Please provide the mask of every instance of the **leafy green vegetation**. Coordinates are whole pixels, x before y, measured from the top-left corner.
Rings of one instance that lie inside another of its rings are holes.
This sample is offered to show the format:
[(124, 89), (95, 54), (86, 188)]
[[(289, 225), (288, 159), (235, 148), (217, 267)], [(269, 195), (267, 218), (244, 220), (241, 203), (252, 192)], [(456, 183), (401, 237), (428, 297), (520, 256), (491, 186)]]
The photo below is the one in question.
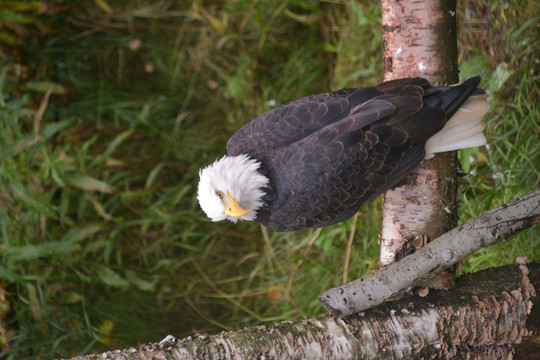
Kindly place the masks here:
[[(540, 133), (538, 91), (540, 77), (537, 70), (539, 61), (534, 49), (540, 45), (537, 22), (540, 18), (539, 8), (532, 2), (517, 1), (503, 2), (472, 1), (463, 1), (460, 17), (463, 41), (458, 42), (462, 59), (461, 74), (464, 78), (477, 73), (483, 73), (483, 85), (488, 91), (488, 96), (493, 105), (487, 120), (487, 130), (489, 146), (460, 152), (460, 157), (465, 164), (474, 158), (475, 168), (466, 169), (471, 173), (463, 179), (460, 213), (463, 221), (468, 220), (487, 210), (503, 204), (538, 187), (540, 182), (540, 150), (539, 141)], [(513, 262), (517, 256), (526, 255), (535, 259), (540, 258), (540, 233), (535, 226), (497, 245), (482, 249), (465, 260), (463, 271), (468, 272)], [(470, 14), (479, 14), (476, 19)], [(483, 18), (490, 21), (479, 21)]]
[[(3, 1), (0, 7), (0, 179), (0, 348), (8, 359), (64, 357), (159, 340), (169, 334), (182, 338), (194, 332), (211, 332), (323, 313), (315, 296), (345, 279), (365, 275), (377, 266), (380, 199), (364, 206), (354, 226), (353, 219), (325, 229), (294, 233), (271, 233), (254, 223), (212, 223), (201, 213), (194, 195), (200, 167), (223, 155), (227, 138), (243, 124), (276, 104), (301, 96), (340, 87), (377, 83), (381, 78), (380, 7), (370, 2), (338, 1), (196, 1), (192, 2), (116, 0), (62, 1)], [(461, 221), (465, 221), (538, 186), (540, 157), (537, 59), (533, 50), (540, 45), (537, 35), (538, 11), (533, 2), (468, 0), (460, 3), (462, 77), (481, 73), (494, 105), (488, 121), (489, 147), (460, 153), (468, 175), (462, 179)], [(540, 259), (538, 226), (470, 257), (463, 266), (465, 272), (512, 262), (519, 254)], [(351, 231), (355, 237), (351, 253), (346, 252)]]

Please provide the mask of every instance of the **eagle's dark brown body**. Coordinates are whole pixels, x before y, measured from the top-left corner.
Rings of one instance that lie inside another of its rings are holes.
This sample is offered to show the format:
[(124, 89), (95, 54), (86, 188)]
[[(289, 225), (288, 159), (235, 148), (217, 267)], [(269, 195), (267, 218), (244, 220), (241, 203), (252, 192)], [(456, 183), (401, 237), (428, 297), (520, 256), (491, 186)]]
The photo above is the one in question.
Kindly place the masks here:
[(247, 124), (231, 137), (227, 145), (228, 156), (246, 154), (261, 162), (261, 170), (271, 180), (264, 197), (265, 205), (257, 211), (257, 220), (268, 228), (278, 231), (290, 231), (331, 225), (350, 217), (366, 202), (395, 186), (425, 158), (425, 142), (442, 128), (447, 121), (476, 89), (480, 79), (476, 76), (454, 87), (431, 87), (426, 80), (420, 78), (402, 79), (386, 82), (373, 87), (347, 89), (300, 98), (265, 113)]

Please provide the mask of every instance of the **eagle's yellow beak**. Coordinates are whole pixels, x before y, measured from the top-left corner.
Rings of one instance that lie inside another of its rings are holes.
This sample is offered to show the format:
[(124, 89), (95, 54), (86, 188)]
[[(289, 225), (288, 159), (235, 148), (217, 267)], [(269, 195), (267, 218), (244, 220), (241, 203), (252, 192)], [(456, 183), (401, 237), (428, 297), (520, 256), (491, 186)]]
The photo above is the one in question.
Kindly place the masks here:
[(225, 209), (224, 213), (229, 216), (236, 217), (240, 217), (245, 215), (251, 212), (253, 210), (247, 210), (243, 209), (240, 205), (232, 196), (230, 192), (231, 191), (227, 191), (227, 197), (223, 199), (225, 205)]

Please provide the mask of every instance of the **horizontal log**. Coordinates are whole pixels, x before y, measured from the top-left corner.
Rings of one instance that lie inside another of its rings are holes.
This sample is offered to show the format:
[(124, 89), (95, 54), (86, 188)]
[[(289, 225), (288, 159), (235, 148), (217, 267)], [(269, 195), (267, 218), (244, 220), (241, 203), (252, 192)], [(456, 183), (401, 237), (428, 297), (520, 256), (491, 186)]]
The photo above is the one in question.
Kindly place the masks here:
[(354, 359), (392, 359), (431, 358), (444, 359), (457, 358), (498, 359), (513, 352), (511, 346), (538, 334), (538, 326), (530, 318), (540, 318), (540, 261), (527, 264), (524, 260), (522, 264), (489, 269), (459, 278), (455, 289), (447, 290), (433, 290), (424, 298), (417, 297), (384, 304), (356, 315), (342, 319), (328, 315), (288, 322), (253, 327), (210, 335), (196, 335), (180, 340), (170, 336), (160, 343), (144, 345), (135, 348), (73, 358), (77, 360), (122, 359)]

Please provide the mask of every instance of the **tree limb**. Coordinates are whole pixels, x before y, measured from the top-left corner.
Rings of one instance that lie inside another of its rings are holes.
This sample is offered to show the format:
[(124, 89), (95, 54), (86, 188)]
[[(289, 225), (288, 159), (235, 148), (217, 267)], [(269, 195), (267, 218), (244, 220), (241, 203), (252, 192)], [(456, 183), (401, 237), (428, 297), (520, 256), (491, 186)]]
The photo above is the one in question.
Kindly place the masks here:
[(522, 264), (490, 269), (459, 278), (457, 287), (448, 291), (434, 290), (426, 297), (416, 299), (414, 304), (407, 299), (381, 305), (366, 312), (342, 319), (328, 315), (291, 322), (285, 322), (210, 335), (196, 335), (180, 340), (170, 336), (158, 344), (142, 345), (135, 349), (117, 350), (101, 354), (75, 357), (78, 360), (117, 359), (336, 359), (395, 359), (428, 358), (447, 359), (453, 358), (496, 359), (507, 359), (509, 354), (513, 352), (512, 345), (518, 344), (528, 337), (538, 334), (538, 324), (528, 320), (540, 317), (540, 262)]
[[(382, 0), (383, 77), (385, 81), (399, 78), (419, 76), (425, 78), (433, 85), (445, 85), (455, 83), (459, 81), (456, 14), (456, 0), (420, 0), (414, 1)], [(457, 160), (456, 152), (437, 153), (434, 158), (426, 160), (408, 175), (400, 185), (384, 193), (382, 208), (382, 225), (379, 238), (380, 248), (380, 266), (384, 267), (399, 260), (402, 249), (422, 246), (424, 239), (434, 239), (457, 226), (458, 183), (457, 176), (459, 166)], [(446, 269), (438, 275), (433, 277), (424, 285), (432, 288), (447, 289), (455, 286), (455, 275), (452, 269)]]
[(479, 249), (499, 242), (522, 230), (532, 226), (540, 221), (540, 189), (536, 189), (511, 202), (484, 213), (463, 225), (449, 231), (417, 251), (398, 262), (390, 265), (364, 278), (358, 279), (335, 288), (329, 289), (319, 296), (319, 301), (332, 315), (344, 317), (375, 306), (420, 284), (441, 270), (455, 264)]

